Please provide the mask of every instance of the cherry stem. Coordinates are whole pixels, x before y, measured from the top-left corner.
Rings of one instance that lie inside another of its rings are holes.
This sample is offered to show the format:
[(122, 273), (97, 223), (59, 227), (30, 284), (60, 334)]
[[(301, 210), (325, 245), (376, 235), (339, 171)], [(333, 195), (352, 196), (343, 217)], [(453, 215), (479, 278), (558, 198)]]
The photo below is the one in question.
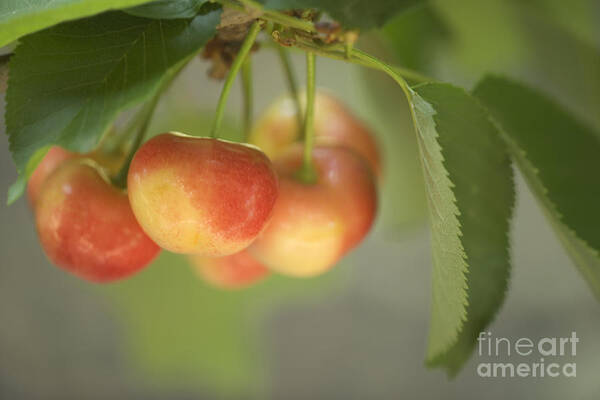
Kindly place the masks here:
[(233, 83), (246, 57), (250, 51), (261, 28), (261, 22), (257, 19), (251, 26), (245, 39), (232, 65), (224, 83), (218, 103), (215, 118), (210, 136), (216, 138), (220, 129), (222, 122), (226, 103)]
[(277, 47), (277, 51), (285, 74), (289, 92), (295, 105), (298, 125), (298, 129), (303, 129), (303, 123), (302, 110), (299, 99), (298, 89), (297, 82), (293, 68), (291, 64), (288, 51), (282, 46), (278, 45)]
[[(313, 23), (273, 10), (264, 9), (263, 5), (253, 0), (237, 0), (244, 6), (244, 10), (253, 9), (263, 12), (260, 18), (276, 23), (313, 33), (317, 31), (316, 30)], [(230, 0), (219, 0), (224, 4), (231, 5)]]
[(129, 152), (127, 157), (121, 168), (114, 178), (113, 181), (114, 185), (118, 187), (125, 188), (126, 186), (129, 167), (137, 150), (140, 146), (146, 134), (161, 94), (163, 90), (159, 90), (148, 103), (145, 104), (140, 112), (139, 116), (135, 117), (136, 121), (141, 115), (142, 121), (130, 146)]
[(413, 70), (401, 67), (389, 65), (369, 54), (355, 48), (348, 49), (343, 45), (320, 46), (308, 41), (303, 40), (299, 40), (293, 45), (297, 48), (305, 51), (312, 52), (318, 55), (330, 58), (353, 63), (383, 71), (387, 73), (402, 86), (406, 83), (405, 79), (412, 81), (421, 83), (428, 82), (435, 82), (436, 80)]
[(252, 69), (252, 61), (251, 54), (248, 54), (243, 63), (242, 68), (241, 74), (242, 82), (242, 90), (244, 102), (243, 115), (244, 113), (244, 129), (245, 139), (249, 136), (252, 124), (253, 112), (253, 92)]
[[(407, 79), (422, 82), (435, 82), (435, 80), (413, 71), (407, 74), (407, 70), (397, 67), (391, 66), (371, 55), (358, 49), (350, 48), (335, 51), (335, 45), (332, 49), (324, 50), (319, 47), (305, 44), (301, 44), (299, 47), (307, 51), (307, 54), (312, 53), (323, 55), (332, 58), (348, 61), (384, 72), (396, 82), (402, 89), (409, 103), (412, 104), (412, 99), (414, 92), (409, 85), (403, 75), (407, 77)], [(416, 124), (416, 115), (413, 107), (411, 105), (410, 110), (413, 120)]]
[[(402, 71), (398, 68), (393, 67), (371, 55), (357, 49), (353, 49), (351, 52), (353, 57), (362, 62), (366, 66), (385, 72), (389, 76), (396, 81), (396, 82), (406, 94), (408, 100), (410, 101), (413, 92), (405, 79), (404, 79)], [(421, 82), (428, 82), (435, 81), (430, 78), (428, 78), (419, 74), (419, 76), (407, 76), (408, 79), (417, 80)]]
[[(411, 69), (395, 66), (390, 66), (359, 50), (353, 48), (353, 46), (346, 43), (342, 45), (341, 52), (337, 45), (329, 46), (320, 46), (302, 39), (298, 36), (296, 36), (297, 41), (294, 46), (305, 51), (310, 51), (316, 54), (336, 59), (347, 61), (376, 69), (383, 70), (381, 64), (386, 66), (386, 73), (395, 75), (396, 77), (391, 75), (399, 84), (397, 77), (402, 80), (406, 79), (417, 82), (435, 82), (436, 80)], [(253, 9), (262, 12), (261, 19), (289, 27), (305, 31), (311, 33), (317, 33), (316, 29), (313, 23), (272, 10), (268, 10), (264, 9), (263, 5), (253, 0), (216, 0), (222, 4), (240, 11), (247, 11)], [(361, 55), (369, 56), (372, 60), (366, 61)], [(352, 53), (360, 53), (358, 57), (353, 57)]]
[(303, 164), (300, 170), (298, 171), (297, 176), (301, 181), (307, 184), (311, 184), (316, 182), (317, 176), (312, 160), (312, 152), (314, 144), (314, 114), (315, 92), (315, 69), (316, 64), (315, 59), (315, 55), (310, 52), (306, 52), (306, 76), (307, 80), (306, 97), (306, 110), (303, 127), (304, 135), (304, 143)]

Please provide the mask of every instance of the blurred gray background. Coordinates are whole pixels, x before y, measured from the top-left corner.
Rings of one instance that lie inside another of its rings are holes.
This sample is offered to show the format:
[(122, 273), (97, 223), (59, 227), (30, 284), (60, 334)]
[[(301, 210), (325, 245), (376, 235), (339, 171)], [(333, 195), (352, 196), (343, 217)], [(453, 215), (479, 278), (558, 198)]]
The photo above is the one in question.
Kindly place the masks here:
[[(428, 231), (422, 215), (421, 186), (411, 186), (416, 172), (399, 170), (404, 163), (393, 158), (417, 156), (412, 151), (392, 146), (394, 135), (410, 137), (412, 133), (403, 102), (394, 104), (398, 111), (392, 121), (382, 121), (364, 91), (365, 74), (341, 62), (318, 59), (318, 85), (330, 89), (351, 106), (354, 111), (380, 131), (388, 164), (381, 211), (376, 227), (367, 240), (327, 277), (322, 289), (303, 290), (313, 283), (299, 283), (293, 296), (283, 296), (242, 310), (246, 296), (227, 293), (207, 295), (211, 302), (216, 298), (232, 307), (203, 318), (198, 304), (185, 299), (211, 289), (183, 274), (187, 286), (170, 287), (169, 276), (180, 274), (183, 266), (169, 265), (169, 258), (114, 289), (85, 283), (50, 265), (37, 242), (31, 209), (23, 198), (10, 207), (0, 205), (0, 398), (5, 399), (195, 399), (199, 398), (350, 399), (438, 398), (453, 399), (487, 398), (597, 399), (600, 392), (598, 370), (600, 363), (600, 307), (571, 263), (521, 178), (517, 178), (518, 199), (512, 231), (513, 271), (506, 303), (489, 329), (495, 337), (520, 338), (561, 337), (576, 332), (580, 340), (574, 361), (577, 365), (577, 378), (478, 378), (475, 366), (487, 358), (474, 355), (455, 380), (449, 380), (442, 371), (425, 369), (424, 362), (429, 313), (431, 262)], [(206, 64), (195, 60), (169, 91), (157, 113), (164, 115), (195, 110), (209, 117), (217, 99), (221, 84), (205, 78)], [(227, 319), (231, 309), (246, 317), (234, 321), (223, 335), (235, 335), (248, 363), (238, 365), (235, 349), (231, 350), (231, 365), (238, 366), (235, 379), (222, 370), (211, 370), (223, 353), (220, 349), (194, 352), (194, 344), (182, 346), (177, 342), (214, 340), (203, 336), (202, 326), (187, 338), (187, 323), (213, 324), (212, 319)], [(286, 89), (275, 55), (266, 49), (255, 56), (256, 114)], [(2, 120), (0, 146), (0, 188), (5, 191), (16, 177)], [(241, 104), (237, 86), (227, 108), (233, 120), (238, 114)], [(174, 292), (181, 298), (177, 307), (159, 307)], [(142, 323), (133, 310), (146, 309), (150, 317)], [(507, 358), (507, 362), (538, 362), (537, 358)], [(303, 71), (301, 56), (295, 55), (298, 75)], [(161, 356), (145, 355), (160, 346)], [(262, 296), (259, 288), (246, 297)], [(221, 307), (218, 300), (204, 308)], [(183, 316), (175, 321), (174, 312)]]

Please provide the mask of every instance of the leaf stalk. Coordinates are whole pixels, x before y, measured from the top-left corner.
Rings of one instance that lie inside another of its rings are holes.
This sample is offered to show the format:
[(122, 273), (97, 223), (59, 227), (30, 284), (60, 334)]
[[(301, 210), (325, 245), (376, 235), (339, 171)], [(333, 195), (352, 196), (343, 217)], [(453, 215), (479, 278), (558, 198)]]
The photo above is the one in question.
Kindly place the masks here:
[(311, 52), (306, 52), (306, 76), (307, 80), (306, 97), (306, 112), (304, 117), (303, 132), (304, 141), (303, 162), (301, 169), (298, 171), (297, 176), (301, 181), (307, 184), (314, 184), (317, 180), (317, 175), (313, 163), (312, 156), (312, 152), (314, 145), (314, 110), (315, 96), (316, 76), (315, 72), (316, 66), (315, 55)]
[(248, 54), (243, 63), (241, 72), (242, 84), (242, 91), (244, 103), (243, 108), (244, 134), (246, 139), (248, 138), (252, 126), (253, 110), (253, 97), (252, 64), (252, 59), (250, 54)]

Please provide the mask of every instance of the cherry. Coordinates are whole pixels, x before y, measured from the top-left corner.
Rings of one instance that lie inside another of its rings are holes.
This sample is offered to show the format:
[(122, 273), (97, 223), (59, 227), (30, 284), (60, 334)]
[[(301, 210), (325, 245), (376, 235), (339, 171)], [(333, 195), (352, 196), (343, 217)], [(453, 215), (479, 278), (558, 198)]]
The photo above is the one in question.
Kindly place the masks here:
[[(381, 166), (379, 150), (373, 135), (367, 126), (353, 115), (349, 109), (333, 96), (323, 91), (317, 91), (315, 98), (315, 105), (314, 128), (316, 144), (343, 146), (355, 151), (368, 161), (376, 176), (381, 176)], [(290, 145), (301, 139), (301, 129), (298, 123), (297, 108), (291, 96), (286, 96), (273, 103), (257, 121), (249, 137), (249, 142), (258, 146), (272, 159), (276, 158), (288, 149)]]
[(268, 158), (255, 147), (211, 138), (201, 138), (167, 132), (155, 137), (144, 144), (136, 153), (129, 168), (128, 183), (129, 197), (133, 211), (145, 232), (162, 247), (175, 253), (198, 254), (209, 256), (225, 256), (241, 251), (249, 245), (263, 229), (270, 216), (278, 194), (277, 177)]
[(63, 162), (42, 184), (35, 206), (36, 226), (42, 247), (51, 261), (58, 266), (82, 278), (96, 282), (109, 282), (132, 275), (150, 263), (158, 253), (160, 249), (142, 230), (134, 216), (125, 192), (111, 185), (101, 169), (94, 161), (86, 158), (77, 158)]
[(295, 146), (275, 161), (275, 168), (280, 178), (280, 195), (275, 206), (272, 219), (266, 229), (249, 248), (250, 253), (260, 262), (272, 270), (291, 276), (313, 276), (324, 272), (330, 268), (343, 256), (360, 242), (369, 231), (375, 217), (377, 206), (377, 193), (373, 175), (363, 158), (346, 148), (317, 146), (313, 151), (313, 161), (317, 175), (317, 182), (312, 184), (304, 183), (297, 178), (297, 172), (302, 164), (302, 149)]
[(38, 165), (30, 177), (27, 186), (27, 193), (29, 201), (32, 206), (36, 203), (41, 186), (46, 179), (58, 166), (66, 160), (75, 156), (76, 155), (58, 146), (52, 146)]
[(208, 257), (196, 255), (189, 256), (197, 272), (204, 280), (217, 287), (228, 289), (235, 289), (247, 287), (263, 279), (269, 275), (269, 270), (253, 258), (246, 250), (227, 256), (221, 257)]

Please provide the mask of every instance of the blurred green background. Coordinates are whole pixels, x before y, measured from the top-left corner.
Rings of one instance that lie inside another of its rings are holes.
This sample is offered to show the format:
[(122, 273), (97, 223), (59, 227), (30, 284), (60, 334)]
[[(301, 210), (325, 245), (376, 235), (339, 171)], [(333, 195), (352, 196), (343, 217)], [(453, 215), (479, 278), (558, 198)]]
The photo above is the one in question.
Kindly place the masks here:
[[(334, 92), (376, 130), (386, 161), (380, 212), (375, 228), (366, 241), (331, 272), (317, 279), (299, 280), (273, 277), (249, 289), (235, 292), (215, 290), (198, 280), (183, 257), (163, 253), (153, 265), (126, 282), (102, 286), (85, 283), (48, 264), (37, 241), (31, 212), (25, 200), (0, 208), (0, 399), (246, 399), (251, 398), (298, 399), (487, 398), (597, 399), (600, 392), (598, 369), (600, 365), (600, 308), (565, 253), (521, 178), (517, 179), (518, 199), (512, 234), (513, 274), (506, 303), (489, 330), (495, 337), (530, 338), (569, 336), (575, 330), (579, 338), (576, 378), (509, 378), (483, 379), (477, 376), (476, 365), (483, 360), (475, 354), (456, 379), (449, 381), (441, 371), (424, 368), (430, 295), (430, 253), (422, 184), (413, 133), (401, 91), (384, 76), (336, 61), (318, 59), (317, 84)], [(490, 71), (522, 79), (551, 94), (585, 120), (600, 129), (600, 2), (593, 0), (454, 0), (436, 0), (396, 17), (379, 33), (365, 34), (358, 46), (402, 65), (421, 70), (435, 77), (470, 88), (483, 73)], [(196, 59), (173, 85), (160, 105), (150, 132), (176, 130), (201, 136), (207, 132), (222, 83), (206, 78), (207, 64)], [(256, 115), (286, 89), (275, 53), (266, 47), (254, 56)], [(16, 177), (5, 134), (0, 144), (0, 187), (7, 188)], [(238, 85), (228, 105), (229, 120), (226, 130), (239, 139), (241, 104)], [(303, 75), (303, 56), (294, 54), (296, 73)]]

